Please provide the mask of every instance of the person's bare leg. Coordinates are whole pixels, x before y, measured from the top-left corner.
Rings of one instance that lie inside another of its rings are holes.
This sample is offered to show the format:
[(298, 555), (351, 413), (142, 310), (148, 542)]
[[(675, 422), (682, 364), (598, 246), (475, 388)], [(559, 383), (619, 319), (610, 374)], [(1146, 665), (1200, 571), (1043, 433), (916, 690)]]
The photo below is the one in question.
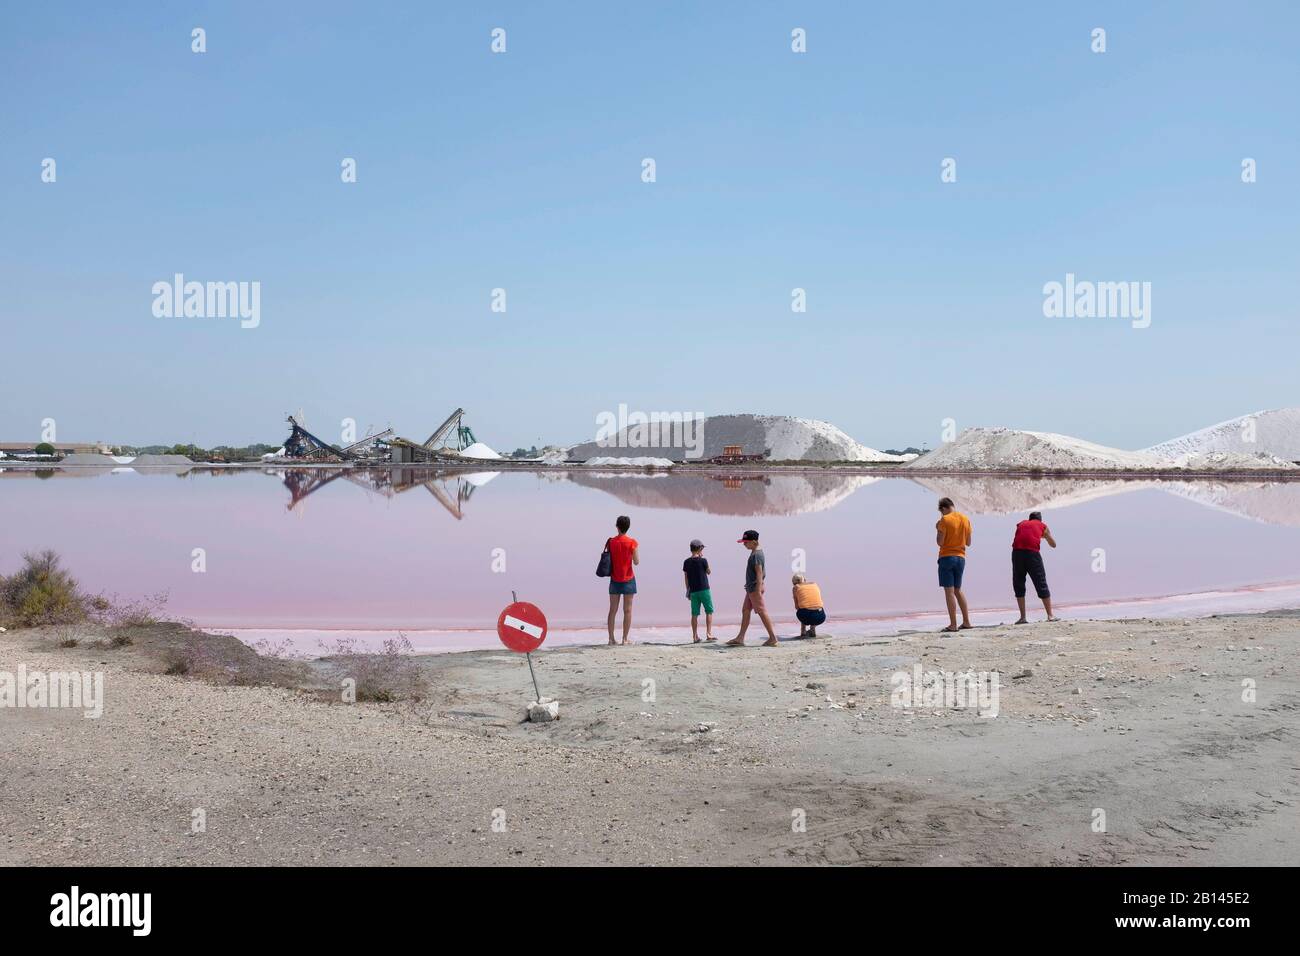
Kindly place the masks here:
[(764, 607), (758, 611), (758, 615), (766, 630), (768, 635), (768, 639), (762, 646), (778, 646), (778, 640), (769, 615)]
[(1055, 621), (1059, 620), (1053, 613), (1050, 596), (1040, 599), (1042, 600), (1048, 621)]
[(706, 641), (710, 642), (717, 641), (713, 634), (713, 614), (710, 612), (706, 612)]
[(698, 635), (698, 615), (691, 615), (691, 624), (692, 642), (697, 643), (701, 641)]
[(960, 588), (955, 589), (955, 597), (961, 611), (962, 620), (961, 629), (971, 629), (973, 626), (970, 621), (968, 608), (964, 593)]
[(1019, 610), (1019, 619), (1014, 623), (1019, 624), (1023, 624), (1027, 622), (1025, 597), (1019, 595), (1016, 599)]
[(953, 631), (957, 630), (957, 621), (956, 617), (957, 605), (954, 593), (954, 589), (950, 587), (943, 587), (946, 606), (950, 621), (947, 631)]
[(620, 596), (616, 594), (609, 595), (610, 603), (607, 621), (608, 637), (608, 642), (611, 646), (616, 644), (614, 633), (615, 623)]
[(626, 645), (630, 643), (629, 636), (632, 620), (632, 609), (633, 595), (629, 594), (624, 594), (623, 599), (622, 640), (622, 644)]
[(742, 609), (742, 614), (739, 629), (737, 637), (727, 642), (727, 646), (740, 646), (744, 645), (744, 638), (750, 623), (751, 613), (751, 608), (748, 599), (746, 599)]
[(801, 639), (806, 636), (807, 626), (802, 622), (800, 622), (800, 632), (799, 636)]

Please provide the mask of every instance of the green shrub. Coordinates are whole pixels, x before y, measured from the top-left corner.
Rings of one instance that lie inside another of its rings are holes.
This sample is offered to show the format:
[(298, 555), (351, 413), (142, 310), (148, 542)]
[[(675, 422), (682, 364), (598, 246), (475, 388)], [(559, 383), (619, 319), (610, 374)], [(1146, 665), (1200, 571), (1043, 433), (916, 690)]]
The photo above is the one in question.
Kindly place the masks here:
[(34, 451), (35, 454), (46, 456), (52, 456), (56, 454), (56, 449), (50, 444), (46, 442), (43, 442), (35, 446)]
[(77, 583), (68, 572), (61, 567), (58, 555), (52, 550), (23, 554), (24, 567), (10, 577), (0, 579), (0, 611), (17, 626), (33, 626), (78, 623), (87, 617), (87, 599), (80, 591)]

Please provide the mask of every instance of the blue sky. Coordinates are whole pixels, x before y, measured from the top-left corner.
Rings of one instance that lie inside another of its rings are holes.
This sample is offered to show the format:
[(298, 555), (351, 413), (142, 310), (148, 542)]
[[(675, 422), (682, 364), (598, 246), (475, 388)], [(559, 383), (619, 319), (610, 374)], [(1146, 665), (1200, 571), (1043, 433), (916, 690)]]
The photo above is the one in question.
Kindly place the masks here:
[[(302, 407), (313, 429), (332, 436), (345, 416), (422, 440), (453, 406), (464, 406), (479, 437), (495, 447), (591, 439), (600, 410), (756, 411), (827, 419), (876, 448), (938, 442), (942, 419), (1059, 431), (1136, 448), (1256, 408), (1295, 405), (1300, 188), (1300, 8), (1288, 3), (967, 4), (673, 3), (634, 5), (567, 3), (4, 3), (0, 39), (0, 354), (0, 439), (25, 439), (54, 417), (62, 440), (225, 443), (281, 440), (284, 413)], [(1088, 280), (1152, 282), (1152, 327), (1136, 331), (1123, 319), (1045, 319), (1041, 286), (1070, 272)], [(261, 323), (153, 317), (151, 285), (178, 272), (197, 280), (261, 282)], [(492, 28), (506, 28), (507, 54), (489, 52)], [(790, 52), (792, 28), (807, 29), (808, 53)], [(1240, 182), (1242, 158), (1258, 161), (1258, 183)], [(358, 182), (340, 182), (342, 158), (358, 160)], [(792, 288), (807, 289), (808, 312), (790, 312)], [(207, 53), (191, 53), (191, 28), (207, 30)], [(939, 182), (944, 157), (957, 159), (957, 183)], [(507, 313), (489, 311), (494, 287), (507, 289)], [(1092, 28), (1107, 29), (1107, 52), (1090, 51)], [(642, 158), (656, 159), (657, 183), (641, 182)], [(43, 158), (57, 160), (57, 183), (41, 182)]]

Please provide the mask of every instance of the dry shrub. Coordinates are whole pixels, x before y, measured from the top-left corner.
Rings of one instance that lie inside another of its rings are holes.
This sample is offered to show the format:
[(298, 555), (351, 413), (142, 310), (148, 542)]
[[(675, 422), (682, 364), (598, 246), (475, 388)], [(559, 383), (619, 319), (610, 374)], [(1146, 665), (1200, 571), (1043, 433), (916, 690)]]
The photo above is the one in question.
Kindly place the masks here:
[(208, 643), (202, 640), (191, 640), (179, 646), (168, 647), (162, 654), (164, 673), (171, 675), (182, 675), (222, 681), (228, 680), (230, 676), (230, 669), (227, 664), (213, 649)]
[(305, 660), (308, 656), (294, 650), (291, 639), (285, 638), (275, 641), (263, 638), (250, 645), (258, 654), (264, 657), (274, 658), (282, 660)]
[(163, 612), (169, 598), (166, 591), (123, 602), (115, 594), (110, 598), (100, 595), (93, 598), (92, 609), (96, 622), (110, 629), (117, 630), (152, 626), (165, 620)]
[(359, 650), (357, 639), (353, 637), (339, 639), (331, 645), (322, 642), (322, 646), (329, 654), (340, 678), (352, 678), (355, 682), (355, 693), (357, 701), (386, 702), (420, 699), (423, 695), (424, 685), (417, 662), (411, 657), (412, 647), (405, 635), (399, 632), (397, 637), (385, 639), (378, 653)]

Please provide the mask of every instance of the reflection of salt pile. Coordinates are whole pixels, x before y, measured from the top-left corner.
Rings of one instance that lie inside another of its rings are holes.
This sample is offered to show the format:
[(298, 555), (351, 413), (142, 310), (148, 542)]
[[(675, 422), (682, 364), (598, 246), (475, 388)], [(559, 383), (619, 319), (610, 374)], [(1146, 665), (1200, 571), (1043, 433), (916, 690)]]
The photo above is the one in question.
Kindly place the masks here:
[(476, 472), (471, 474), (459, 475), (460, 479), (472, 486), (476, 488), (482, 487), (500, 475), (500, 472)]
[(1150, 453), (1173, 458), (1196, 456), (1212, 452), (1228, 452), (1272, 455), (1292, 462), (1300, 461), (1300, 408), (1293, 407), (1255, 412), (1166, 441), (1145, 450)]
[(1288, 482), (1261, 483), (1236, 481), (1226, 482), (1211, 480), (1194, 482), (1190, 481), (1170, 483), (1165, 486), (1170, 492), (1210, 507), (1268, 524), (1300, 527), (1300, 483)]
[(1037, 510), (1061, 509), (1117, 494), (1158, 487), (1162, 484), (1156, 481), (1135, 479), (1125, 480), (1098, 479), (987, 477), (971, 476), (917, 478), (912, 480), (931, 491), (937, 497), (951, 497), (961, 511), (977, 514), (1017, 514)]
[(1249, 481), (1129, 479), (1034, 478), (965, 476), (937, 477), (911, 479), (936, 495), (952, 497), (960, 510), (979, 515), (1024, 514), (1031, 510), (1055, 511), (1114, 495), (1147, 490), (1157, 490), (1176, 495), (1215, 509), (1268, 524), (1300, 527), (1300, 483), (1288, 481), (1261, 482)]
[(485, 444), (481, 442), (475, 442), (459, 452), (460, 456), (464, 458), (481, 459), (501, 459), (502, 456)]
[(684, 434), (680, 424), (672, 427), (664, 423), (641, 430), (632, 425), (602, 442), (587, 442), (570, 449), (569, 456), (577, 461), (597, 457), (660, 457), (676, 461), (706, 459), (723, 455), (726, 446), (740, 445), (744, 454), (759, 455), (766, 453), (770, 461), (840, 461), (901, 463), (903, 459), (860, 444), (834, 425), (820, 421), (784, 416), (734, 414), (707, 417), (691, 423)]
[(983, 470), (1012, 469), (1055, 471), (1150, 470), (1188, 469), (1199, 470), (1228, 470), (1248, 468), (1288, 469), (1296, 467), (1289, 462), (1268, 455), (1251, 455), (1239, 452), (1212, 452), (1172, 454), (1152, 450), (1126, 451), (1059, 434), (1001, 428), (976, 427), (967, 429), (952, 441), (910, 463), (908, 467), (919, 469)]
[(584, 462), (584, 466), (631, 466), (664, 468), (673, 466), (674, 462), (671, 459), (645, 456), (629, 457), (600, 456), (588, 459)]
[(605, 491), (632, 507), (685, 510), (735, 516), (792, 515), (820, 511), (832, 508), (863, 486), (882, 480), (876, 477), (828, 474), (794, 475), (768, 475), (746, 479), (736, 478), (721, 479), (704, 474), (676, 472), (662, 481), (648, 481), (639, 476), (575, 471), (568, 472), (568, 477), (576, 484)]

